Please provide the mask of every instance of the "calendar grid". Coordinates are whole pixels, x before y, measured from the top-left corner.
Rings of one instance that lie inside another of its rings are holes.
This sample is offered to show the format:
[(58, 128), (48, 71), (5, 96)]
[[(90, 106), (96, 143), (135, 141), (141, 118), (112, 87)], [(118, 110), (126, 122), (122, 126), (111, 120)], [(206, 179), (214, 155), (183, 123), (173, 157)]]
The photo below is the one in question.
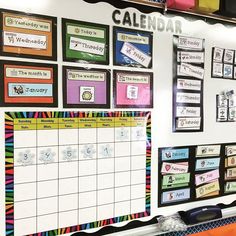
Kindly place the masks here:
[[(10, 202), (6, 198), (6, 211), (10, 204), (11, 212), (6, 212), (7, 220), (11, 217), (12, 221), (7, 221), (6, 231), (14, 233), (23, 231), (21, 224), (30, 225), (29, 229), (21, 234), (42, 236), (46, 233), (54, 235), (102, 226), (127, 220), (148, 216), (150, 212), (150, 154), (151, 149), (150, 124), (150, 112), (41, 112), (26, 113), (6, 113), (6, 151), (11, 145), (12, 163), (10, 167), (12, 171), (6, 178), (11, 179), (13, 184), (6, 187), (6, 192), (9, 196), (9, 186), (14, 193), (12, 197), (17, 197)], [(62, 120), (70, 119), (82, 122), (68, 128), (64, 127)], [(23, 153), (28, 162), (30, 154), (36, 158), (26, 165), (18, 160)], [(31, 138), (29, 147), (20, 141), (23, 134), (26, 138), (35, 137), (35, 141)], [(32, 213), (25, 212), (22, 216), (20, 209), (26, 205), (31, 209), (35, 208)], [(35, 194), (29, 191), (23, 198), (22, 192), (29, 186), (34, 186)], [(137, 130), (146, 132), (140, 140), (137, 135), (133, 140), (132, 136)], [(95, 149), (91, 157), (86, 154), (87, 148)], [(10, 158), (6, 155), (6, 175)], [(21, 176), (23, 170), (33, 176)], [(33, 122), (29, 125), (16, 123), (27, 121)], [(71, 187), (74, 180), (78, 182), (77, 187)], [(75, 150), (74, 159), (68, 159)], [(91, 140), (86, 140), (86, 131)], [(85, 204), (86, 195), (90, 202)], [(92, 129), (96, 132), (94, 141)], [(81, 127), (87, 124), (91, 127)], [(122, 137), (127, 132), (128, 136)], [(89, 172), (86, 172), (86, 165)], [(124, 197), (124, 193), (129, 193)], [(111, 214), (108, 209), (112, 209)], [(124, 148), (129, 146), (128, 150)], [(8, 132), (11, 137), (7, 136)], [(46, 122), (46, 124), (39, 123)]]

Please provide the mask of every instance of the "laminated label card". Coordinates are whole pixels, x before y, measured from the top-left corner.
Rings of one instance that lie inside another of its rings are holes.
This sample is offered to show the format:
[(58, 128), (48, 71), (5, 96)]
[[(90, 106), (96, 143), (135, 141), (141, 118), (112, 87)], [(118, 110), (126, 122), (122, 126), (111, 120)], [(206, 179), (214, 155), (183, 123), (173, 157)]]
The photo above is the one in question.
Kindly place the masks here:
[(141, 72), (121, 71), (115, 70), (113, 74), (114, 78), (113, 77), (114, 100), (114, 105), (115, 107), (124, 108), (128, 107), (147, 108), (152, 108), (153, 106), (153, 74), (151, 73), (145, 72)]
[(36, 63), (31, 63), (11, 61), (0, 61), (0, 65), (1, 71), (0, 70), (1, 84), (1, 91), (0, 102), (1, 106), (8, 106), (41, 107), (56, 107), (58, 98), (57, 91), (57, 65)]
[(63, 60), (66, 61), (78, 62), (78, 61), (91, 63), (98, 64), (105, 64), (105, 65), (109, 64), (109, 25), (104, 25), (92, 23), (73, 20), (63, 18), (62, 21), (63, 46)]
[(26, 14), (22, 12), (13, 11), (5, 10), (1, 10), (1, 23), (0, 28), (2, 33), (2, 37), (1, 48), (0, 54), (4, 56), (17, 56), (22, 57), (42, 59), (53, 60), (57, 60), (57, 21), (56, 17), (45, 16), (33, 14)]
[(63, 90), (64, 98), (63, 96), (64, 107), (93, 108), (110, 108), (110, 73), (108, 70), (94, 69), (87, 69), (74, 67), (70, 67), (64, 66), (63, 69)]
[(235, 61), (235, 50), (230, 49), (226, 49), (217, 47), (213, 47), (212, 50), (212, 77), (215, 78), (232, 79), (236, 79), (235, 73), (235, 65), (234, 67)]
[(116, 27), (115, 26), (113, 30), (114, 38), (113, 54), (114, 60), (114, 65), (130, 66), (148, 68), (152, 68), (152, 44), (153, 36), (151, 32), (140, 31)]
[(198, 132), (203, 131), (203, 124), (204, 120), (203, 111), (203, 87), (205, 72), (204, 64), (205, 60), (205, 54), (204, 39), (195, 38), (182, 36), (175, 36), (173, 41), (174, 45), (173, 51), (174, 55), (174, 59), (173, 63), (174, 67), (173, 80), (173, 132)]

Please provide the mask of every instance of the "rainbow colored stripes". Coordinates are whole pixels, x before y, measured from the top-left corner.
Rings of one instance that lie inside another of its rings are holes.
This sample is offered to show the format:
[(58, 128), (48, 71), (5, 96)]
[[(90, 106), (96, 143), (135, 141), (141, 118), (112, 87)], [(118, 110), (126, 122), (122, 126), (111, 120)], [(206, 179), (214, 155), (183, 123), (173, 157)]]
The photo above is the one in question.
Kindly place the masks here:
[(92, 117), (147, 117), (146, 136), (147, 134), (146, 159), (147, 157), (146, 168), (146, 211), (141, 213), (124, 216), (95, 222), (76, 226), (69, 227), (61, 229), (56, 229), (51, 231), (45, 232), (39, 232), (28, 236), (52, 236), (61, 235), (82, 230), (105, 226), (108, 225), (124, 221), (128, 221), (130, 220), (148, 216), (150, 215), (151, 182), (151, 112), (137, 112), (117, 111), (115, 112), (11, 112), (5, 113), (5, 178), (6, 188), (5, 186), (6, 198), (6, 236), (14, 236), (14, 129), (13, 125), (14, 119), (19, 118), (55, 118)]

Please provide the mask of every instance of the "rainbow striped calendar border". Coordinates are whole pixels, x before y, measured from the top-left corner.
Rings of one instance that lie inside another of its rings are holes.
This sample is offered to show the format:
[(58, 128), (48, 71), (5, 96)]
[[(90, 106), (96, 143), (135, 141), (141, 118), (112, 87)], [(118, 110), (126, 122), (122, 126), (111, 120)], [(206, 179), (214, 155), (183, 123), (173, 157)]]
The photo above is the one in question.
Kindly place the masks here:
[(6, 236), (14, 236), (14, 136), (14, 119), (25, 118), (59, 118), (88, 117), (86, 118), (93, 117), (147, 117), (146, 132), (147, 139), (146, 144), (146, 211), (144, 212), (118, 217), (90, 223), (58, 229), (53, 230), (45, 232), (40, 232), (29, 235), (30, 236), (52, 236), (61, 235), (78, 231), (83, 230), (106, 226), (112, 224), (131, 220), (149, 216), (150, 214), (151, 183), (151, 112), (140, 112), (117, 111), (113, 112), (6, 112), (5, 115), (5, 180), (6, 188), (5, 186), (6, 218)]

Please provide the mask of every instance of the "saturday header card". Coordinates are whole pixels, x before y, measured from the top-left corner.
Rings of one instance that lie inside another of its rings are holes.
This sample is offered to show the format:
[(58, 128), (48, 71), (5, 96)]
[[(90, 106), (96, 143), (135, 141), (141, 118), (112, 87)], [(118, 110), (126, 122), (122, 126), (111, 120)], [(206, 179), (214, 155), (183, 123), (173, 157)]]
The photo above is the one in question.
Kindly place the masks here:
[(4, 56), (12, 56), (32, 58), (40, 59), (53, 60), (57, 60), (57, 18), (53, 17), (33, 14), (26, 14), (22, 12), (13, 11), (7, 10), (1, 10), (1, 22), (0, 29), (2, 33), (2, 39), (0, 53)]

